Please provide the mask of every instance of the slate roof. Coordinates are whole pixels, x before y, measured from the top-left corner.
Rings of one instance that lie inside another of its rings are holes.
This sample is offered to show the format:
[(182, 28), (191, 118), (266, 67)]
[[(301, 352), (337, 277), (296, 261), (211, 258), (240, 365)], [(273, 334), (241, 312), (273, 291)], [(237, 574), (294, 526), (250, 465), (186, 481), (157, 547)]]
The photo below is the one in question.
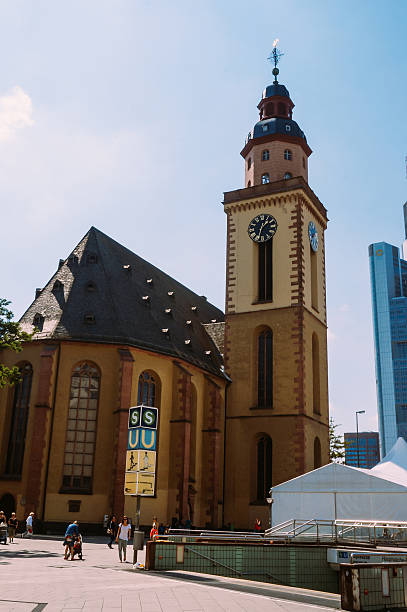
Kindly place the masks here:
[(223, 312), (183, 285), (94, 227), (91, 228), (65, 261), (61, 259), (59, 268), (44, 288), (37, 292), (36, 298), (20, 320), (23, 329), (31, 332), (34, 324), (41, 330), (34, 338), (67, 339), (83, 341), (124, 344), (154, 351), (185, 360), (218, 375), (222, 375), (222, 357), (216, 345), (206, 331), (203, 324), (214, 323), (225, 320)]
[(275, 117), (263, 120), (256, 123), (253, 130), (252, 138), (263, 137), (272, 134), (283, 134), (287, 136), (292, 136), (301, 138), (306, 141), (306, 136), (294, 120), (286, 118), (278, 118)]
[(263, 100), (265, 98), (276, 96), (286, 97), (290, 98), (289, 92), (285, 86), (279, 83), (273, 83), (265, 88), (263, 91), (262, 96)]

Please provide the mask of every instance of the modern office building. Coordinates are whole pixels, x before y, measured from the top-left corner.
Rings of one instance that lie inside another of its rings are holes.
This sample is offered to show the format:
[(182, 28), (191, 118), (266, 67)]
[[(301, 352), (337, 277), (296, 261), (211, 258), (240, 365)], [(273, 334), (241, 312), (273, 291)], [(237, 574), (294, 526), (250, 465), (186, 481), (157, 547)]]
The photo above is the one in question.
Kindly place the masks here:
[[(385, 455), (400, 436), (407, 440), (407, 260), (407, 239), (403, 244), (403, 258), (401, 258), (399, 249), (385, 242), (374, 243), (369, 246), (369, 254), (372, 300), (374, 334), (379, 425), (381, 456)], [(407, 202), (404, 206), (404, 219), (407, 238)]]
[(369, 469), (375, 466), (380, 461), (379, 438), (378, 432), (350, 432), (344, 434), (345, 448), (345, 464), (351, 466)]

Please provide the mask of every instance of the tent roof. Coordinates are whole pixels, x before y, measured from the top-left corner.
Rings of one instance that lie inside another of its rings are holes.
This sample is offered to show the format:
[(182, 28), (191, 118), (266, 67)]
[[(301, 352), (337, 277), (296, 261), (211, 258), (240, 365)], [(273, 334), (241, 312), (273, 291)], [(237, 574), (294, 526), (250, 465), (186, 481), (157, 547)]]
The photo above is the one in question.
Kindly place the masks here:
[(273, 487), (273, 493), (284, 492), (351, 492), (407, 492), (407, 443), (400, 437), (386, 457), (372, 470), (357, 468), (341, 464), (331, 463)]
[(403, 438), (399, 437), (394, 445), (386, 456), (374, 467), (369, 471), (378, 477), (393, 481), (407, 486), (407, 443)]

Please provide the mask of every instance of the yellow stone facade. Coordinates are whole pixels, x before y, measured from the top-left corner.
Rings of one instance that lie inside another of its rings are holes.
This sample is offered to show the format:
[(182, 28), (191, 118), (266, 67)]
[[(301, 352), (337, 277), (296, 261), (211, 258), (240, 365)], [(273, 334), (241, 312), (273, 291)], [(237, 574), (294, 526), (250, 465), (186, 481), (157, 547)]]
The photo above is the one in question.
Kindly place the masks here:
[[(148, 525), (154, 516), (164, 523), (171, 522), (171, 517), (180, 515), (180, 463), (188, 459), (184, 519), (188, 516), (198, 525), (220, 526), (222, 518), (222, 506), (218, 503), (223, 497), (222, 485), (223, 457), (220, 447), (216, 449), (216, 456), (211, 456), (210, 431), (213, 419), (210, 395), (218, 395), (219, 409), (216, 436), (223, 440), (223, 421), (221, 410), (224, 404), (225, 378), (211, 375), (192, 365), (169, 357), (131, 347), (75, 342), (47, 343), (39, 341), (28, 344), (20, 354), (5, 353), (1, 360), (9, 365), (31, 362), (34, 373), (27, 429), (22, 478), (18, 480), (0, 478), (0, 497), (10, 493), (15, 498), (17, 515), (21, 518), (34, 509), (37, 517), (46, 523), (65, 523), (73, 516), (83, 523), (101, 525), (105, 514), (109, 514), (114, 510), (135, 517), (135, 499), (125, 496), (123, 507), (114, 503), (117, 442), (120, 413), (121, 375), (122, 365), (118, 349), (127, 351), (131, 359), (131, 380), (130, 405), (136, 405), (139, 374), (146, 371), (153, 374), (157, 384), (159, 411), (159, 431), (156, 494), (154, 498), (143, 498), (141, 505), (141, 523)], [(80, 362), (95, 364), (100, 371), (100, 391), (97, 415), (97, 436), (94, 461), (92, 494), (68, 493), (61, 492), (69, 400), (69, 393), (72, 369)], [(34, 448), (37, 410), (44, 407), (39, 405), (40, 377), (44, 370), (41, 361), (47, 348), (51, 355), (50, 380), (45, 382), (47, 390), (42, 402), (45, 406), (46, 415), (44, 445), (42, 449)], [(1, 473), (4, 472), (14, 390), (9, 388), (0, 393)], [(186, 421), (190, 423), (192, 433), (188, 450), (190, 457), (183, 455), (179, 446), (181, 429)], [(32, 461), (40, 463), (39, 487), (33, 492), (28, 492)], [(185, 380), (186, 392), (191, 398), (191, 417), (182, 414), (181, 379)], [(73, 514), (69, 512), (69, 500), (80, 501), (80, 510)], [(124, 407), (123, 423), (127, 431), (128, 407)], [(219, 467), (219, 474), (214, 474), (213, 464)]]
[[(271, 485), (277, 484), (320, 466), (329, 460), (326, 302), (325, 297), (325, 251), (324, 236), (327, 220), (324, 208), (301, 177), (226, 193), (224, 205), (228, 220), (225, 367), (233, 382), (228, 393), (226, 415), (226, 457), (225, 520), (239, 526), (252, 525), (258, 516), (267, 525), (268, 509), (265, 496), (259, 500), (256, 494), (256, 480), (258, 476), (257, 441), (263, 437), (269, 438), (271, 445)], [(258, 244), (248, 236), (248, 225), (254, 217), (270, 213), (277, 221), (278, 227), (273, 239), (273, 300), (258, 301)], [(273, 338), (273, 407), (257, 407), (258, 366), (257, 351), (258, 335), (265, 329), (271, 330)], [(311, 251), (308, 230), (309, 221), (315, 222), (319, 237), (319, 246), (316, 254)], [(318, 344), (318, 364), (313, 363), (313, 342)], [(317, 289), (312, 297), (312, 272), (316, 275)], [(318, 405), (314, 407), (314, 395), (318, 392)], [(312, 271), (312, 256), (316, 260)]]

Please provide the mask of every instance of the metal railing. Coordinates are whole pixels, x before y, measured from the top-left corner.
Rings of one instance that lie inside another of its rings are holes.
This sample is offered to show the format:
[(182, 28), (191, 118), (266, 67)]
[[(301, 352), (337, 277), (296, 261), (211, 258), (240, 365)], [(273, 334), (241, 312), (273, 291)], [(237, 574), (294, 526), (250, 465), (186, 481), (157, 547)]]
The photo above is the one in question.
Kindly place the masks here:
[(407, 543), (407, 522), (360, 520), (334, 520), (312, 519), (290, 519), (265, 531), (264, 538), (268, 540), (289, 542), (302, 541), (328, 543), (360, 543), (374, 545), (398, 545)]
[(170, 529), (167, 534), (155, 536), (155, 539), (162, 540), (191, 542), (194, 541), (217, 541), (240, 542), (255, 542), (264, 543), (264, 533), (228, 531), (203, 530), (175, 529)]

